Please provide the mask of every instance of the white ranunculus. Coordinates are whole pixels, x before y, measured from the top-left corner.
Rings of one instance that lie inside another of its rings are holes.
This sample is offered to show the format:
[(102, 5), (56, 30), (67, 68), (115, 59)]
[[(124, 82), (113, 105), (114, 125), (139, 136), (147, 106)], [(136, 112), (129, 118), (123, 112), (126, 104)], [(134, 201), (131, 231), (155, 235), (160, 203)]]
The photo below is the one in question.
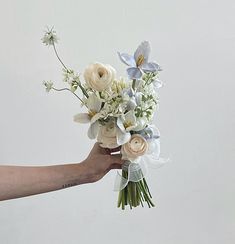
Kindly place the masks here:
[(93, 63), (95, 64), (91, 64), (85, 69), (84, 74), (84, 78), (88, 86), (93, 89), (100, 92), (106, 90), (106, 89), (111, 87), (113, 81), (114, 81), (116, 73), (115, 69), (111, 66), (110, 65), (106, 65), (99, 63)]
[(101, 126), (101, 127), (98, 134), (97, 141), (101, 143), (100, 146), (106, 148), (115, 148), (119, 146), (117, 142), (117, 131), (118, 129), (115, 123), (114, 122), (110, 122), (105, 125)]
[(131, 137), (130, 141), (123, 145), (121, 149), (122, 157), (123, 159), (134, 160), (140, 156), (143, 156), (148, 150), (148, 143), (145, 138), (138, 134), (133, 134)]

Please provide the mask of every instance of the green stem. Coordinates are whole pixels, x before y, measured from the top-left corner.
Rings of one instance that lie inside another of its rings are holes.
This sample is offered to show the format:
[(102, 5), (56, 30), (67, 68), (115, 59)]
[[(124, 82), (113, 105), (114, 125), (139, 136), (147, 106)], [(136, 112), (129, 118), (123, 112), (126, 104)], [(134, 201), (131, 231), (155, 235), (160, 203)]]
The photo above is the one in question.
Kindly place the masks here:
[[(142, 207), (144, 207), (142, 200), (142, 195), (140, 190), (139, 189), (138, 185), (137, 184), (136, 189), (138, 194), (139, 200), (140, 204), (141, 202)], [(138, 183), (139, 182), (135, 183), (138, 184)]]
[(119, 191), (118, 198), (118, 209), (121, 205), (122, 197), (122, 191)]
[(147, 190), (150, 196), (151, 199), (152, 197), (152, 196), (149, 189), (148, 185), (144, 177), (143, 180), (145, 187)]
[(55, 46), (55, 44), (53, 41), (53, 48), (56, 55), (59, 61), (66, 70), (68, 71), (68, 69), (62, 61), (59, 56)]
[(143, 185), (142, 181), (140, 181), (140, 185), (144, 194), (145, 198), (147, 201), (148, 202), (154, 207), (155, 206), (148, 195)]
[(80, 84), (78, 84), (79, 87), (82, 91), (84, 95), (88, 98), (89, 97), (86, 91), (82, 85)]
[(135, 90), (136, 80), (137, 79), (133, 79), (132, 87), (134, 91)]
[(130, 208), (132, 209), (132, 205), (131, 192), (131, 186), (129, 182), (127, 186), (128, 192), (128, 196)]
[(124, 192), (124, 188), (122, 191), (122, 210), (126, 209), (125, 208), (125, 199), (124, 196), (125, 198)]
[(136, 207), (136, 199), (135, 195), (134, 186), (133, 182), (130, 182), (131, 186), (131, 194), (132, 198), (133, 206)]
[(138, 183), (139, 190), (143, 193), (143, 201), (147, 202), (149, 208), (151, 208), (151, 206), (147, 197), (145, 193), (145, 191), (142, 187), (140, 183), (138, 181), (139, 185)]
[[(59, 56), (56, 48), (54, 42), (53, 44), (53, 48), (57, 58), (58, 58), (59, 61), (67, 72), (69, 72), (69, 70), (63, 62)], [(84, 95), (88, 98), (88, 95), (86, 91), (81, 84), (78, 84), (79, 87), (82, 91)]]

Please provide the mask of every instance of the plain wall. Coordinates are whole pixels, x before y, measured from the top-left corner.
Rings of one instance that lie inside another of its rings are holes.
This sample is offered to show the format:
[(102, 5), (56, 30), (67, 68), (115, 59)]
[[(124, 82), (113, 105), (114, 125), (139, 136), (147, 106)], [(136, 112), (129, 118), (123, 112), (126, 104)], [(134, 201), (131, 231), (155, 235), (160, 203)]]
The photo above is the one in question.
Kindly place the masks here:
[(102, 0), (98, 1), (63, 1), (1, 0), (0, 17), (0, 141), (0, 164), (31, 165), (46, 165), (75, 162), (79, 162), (85, 158), (94, 142), (89, 140), (86, 134), (87, 126), (73, 123), (73, 115), (81, 111), (79, 103), (69, 94), (46, 94), (42, 85), (43, 80), (53, 79), (59, 88), (64, 85), (61, 79), (61, 68), (54, 55), (53, 50), (42, 45), (41, 38), (46, 25), (54, 25), (60, 38), (58, 49), (65, 62), (74, 69), (81, 71), (91, 62), (98, 61), (110, 64), (115, 67), (119, 75), (125, 75), (125, 67), (118, 59), (116, 51), (133, 52), (142, 40), (149, 40), (152, 45), (151, 57), (161, 64), (164, 70), (161, 74), (161, 79), (167, 84), (160, 92), (160, 108), (155, 122), (161, 133), (162, 156), (171, 158), (172, 162), (158, 170), (151, 170), (147, 178), (158, 207), (152, 209), (144, 208), (122, 211), (116, 208), (117, 194), (112, 190), (116, 171), (111, 172), (98, 183), (80, 186), (46, 194), (8, 201), (0, 202), (0, 244), (53, 244), (98, 243), (109, 244), (130, 243), (143, 244), (147, 243), (170, 244), (235, 244), (235, 182), (234, 177), (235, 165), (235, 118), (234, 103), (235, 83), (234, 76), (235, 54), (235, 1), (201, 0), (196, 1), (190, 0), (168, 1), (164, 0), (128, 1), (121, 0), (115, 1)]

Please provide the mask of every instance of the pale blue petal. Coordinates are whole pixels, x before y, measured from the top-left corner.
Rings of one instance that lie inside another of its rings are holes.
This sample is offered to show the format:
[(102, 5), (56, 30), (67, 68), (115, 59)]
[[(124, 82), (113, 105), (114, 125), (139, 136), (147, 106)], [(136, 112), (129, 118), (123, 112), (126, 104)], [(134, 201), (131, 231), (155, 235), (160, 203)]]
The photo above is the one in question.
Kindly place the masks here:
[(140, 106), (142, 102), (142, 99), (143, 93), (139, 92), (137, 92), (135, 96), (136, 102), (138, 106)]
[(88, 134), (87, 132), (89, 138), (91, 139), (95, 139), (97, 136), (99, 129), (99, 124), (97, 120), (95, 123), (91, 124), (88, 130)]
[(127, 69), (127, 73), (130, 79), (139, 79), (142, 75), (142, 73), (140, 69), (135, 67), (131, 67)]
[(133, 99), (130, 99), (127, 103), (127, 108), (125, 108), (129, 111), (130, 110), (134, 110), (135, 109), (137, 105), (135, 99), (131, 98)]
[(155, 65), (157, 71), (162, 71), (162, 68), (159, 64), (152, 62), (153, 65)]
[(134, 90), (131, 88), (129, 88), (129, 90), (128, 88), (126, 92), (129, 97), (133, 97), (135, 94)]
[(149, 127), (146, 127), (146, 128), (140, 131), (138, 131), (138, 135), (139, 134), (145, 138), (146, 140), (153, 139), (154, 133), (153, 129)]
[(125, 128), (123, 124), (123, 120), (119, 117), (117, 119), (117, 125), (120, 130), (124, 133), (125, 132)]
[(122, 145), (126, 143), (130, 140), (131, 136), (130, 132), (122, 132), (118, 127), (117, 129), (117, 141), (118, 145)]
[(122, 53), (118, 52), (119, 57), (122, 62), (129, 66), (135, 67), (136, 65), (134, 58), (134, 57), (126, 53)]
[(143, 70), (146, 72), (153, 72), (157, 71), (156, 66), (155, 67), (154, 63), (146, 63), (142, 65), (141, 68)]
[(149, 64), (156, 69), (154, 70), (156, 71), (162, 71), (162, 69), (159, 64), (158, 64), (154, 62), (150, 62), (147, 64)]
[(138, 47), (134, 54), (135, 61), (137, 61), (139, 56), (142, 55), (144, 56), (145, 62), (147, 62), (149, 57), (150, 51), (150, 45), (148, 41), (143, 41)]

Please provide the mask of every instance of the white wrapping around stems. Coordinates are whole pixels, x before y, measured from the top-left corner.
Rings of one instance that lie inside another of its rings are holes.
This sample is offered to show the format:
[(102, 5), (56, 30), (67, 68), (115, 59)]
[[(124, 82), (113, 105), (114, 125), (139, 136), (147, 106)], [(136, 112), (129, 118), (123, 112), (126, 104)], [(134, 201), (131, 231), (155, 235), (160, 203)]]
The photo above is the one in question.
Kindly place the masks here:
[(152, 168), (158, 168), (162, 166), (167, 162), (169, 161), (169, 159), (159, 158), (155, 159), (153, 154), (149, 155), (145, 155), (134, 161), (125, 161), (121, 169), (128, 172), (128, 178), (123, 177), (118, 171), (117, 174), (114, 184), (114, 191), (120, 191), (125, 188), (128, 184), (128, 182), (137, 182), (143, 179), (147, 175), (148, 171), (148, 166)]

